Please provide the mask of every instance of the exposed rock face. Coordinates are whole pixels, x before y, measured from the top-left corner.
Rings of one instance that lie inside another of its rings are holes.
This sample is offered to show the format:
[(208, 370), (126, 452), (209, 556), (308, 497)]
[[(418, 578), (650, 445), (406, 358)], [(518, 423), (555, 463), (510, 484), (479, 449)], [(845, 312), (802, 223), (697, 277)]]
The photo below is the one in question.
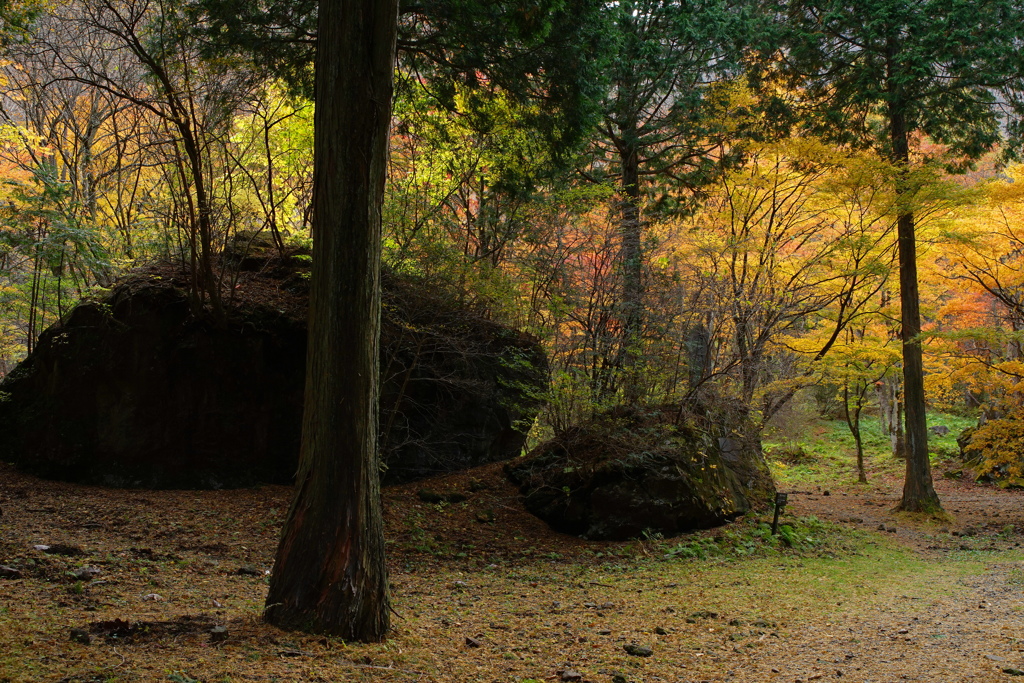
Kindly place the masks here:
[(519, 457), (548, 387), (548, 370), (545, 352), (533, 338), (475, 315), (426, 291), (416, 281), (385, 277), (384, 284), (381, 349), (381, 445), (387, 469), (384, 480), (390, 484)]
[[(0, 383), (0, 458), (47, 477), (120, 486), (199, 488), (289, 482), (295, 472), (300, 434), (306, 344), (305, 281), (294, 267), (266, 268), (261, 276), (243, 274), (238, 291), (246, 303), (229, 305), (227, 321), (217, 324), (191, 315), (186, 294), (166, 272), (138, 276), (119, 286), (102, 302), (84, 302), (40, 337), (36, 350)], [(528, 337), (473, 315), (412, 282), (386, 278), (382, 332), (381, 442), (386, 466), (385, 481), (398, 482), (518, 456), (547, 384), (544, 352)]]
[(559, 531), (593, 539), (622, 540), (653, 532), (669, 536), (690, 530), (715, 526), (750, 509), (767, 505), (775, 490), (757, 439), (743, 436), (702, 414), (687, 413), (677, 406), (618, 408), (585, 424), (566, 430), (522, 459), (506, 465), (506, 473), (521, 489), (527, 509)]

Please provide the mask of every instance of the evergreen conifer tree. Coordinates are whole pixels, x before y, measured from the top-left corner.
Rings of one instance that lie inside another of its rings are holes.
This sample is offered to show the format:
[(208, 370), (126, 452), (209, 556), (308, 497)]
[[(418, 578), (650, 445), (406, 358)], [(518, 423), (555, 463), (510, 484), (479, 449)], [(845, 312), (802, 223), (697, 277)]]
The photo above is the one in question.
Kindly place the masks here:
[(769, 18), (760, 51), (760, 68), (756, 73), (763, 91), (775, 95), (775, 112), (793, 115), (792, 123), (809, 132), (852, 145), (873, 147), (899, 169), (896, 191), (905, 197), (898, 210), (897, 223), (900, 280), (907, 451), (906, 479), (900, 508), (909, 511), (933, 511), (941, 507), (932, 483), (928, 453), (916, 252), (912, 148), (914, 139), (924, 135), (945, 148), (945, 161), (951, 170), (961, 170), (1000, 143), (1012, 108), (1002, 92), (1019, 92), (1024, 72), (1024, 7), (1015, 0), (854, 0), (767, 0), (760, 5)]

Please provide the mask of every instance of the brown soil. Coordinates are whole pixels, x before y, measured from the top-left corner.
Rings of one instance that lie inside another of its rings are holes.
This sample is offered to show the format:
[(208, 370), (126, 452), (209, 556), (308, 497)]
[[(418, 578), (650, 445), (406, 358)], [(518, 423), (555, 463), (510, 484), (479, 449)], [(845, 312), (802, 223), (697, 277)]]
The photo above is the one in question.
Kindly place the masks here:
[[(881, 581), (849, 573), (860, 555), (841, 552), (793, 553), (729, 562), (661, 561), (665, 542), (597, 543), (557, 534), (524, 512), (497, 466), (386, 490), (387, 531), (396, 615), (392, 637), (382, 644), (362, 645), (280, 631), (258, 621), (278, 532), (291, 493), (287, 486), (225, 491), (125, 491), (41, 481), (0, 464), (0, 564), (19, 568), (22, 578), (0, 579), (0, 681), (523, 681), (527, 680), (646, 681), (1002, 681), (1017, 680), (1003, 669), (1024, 669), (1024, 566), (1017, 552), (1024, 530), (1024, 494), (939, 479), (936, 486), (953, 520), (917, 520), (891, 513), (899, 492), (898, 481), (791, 492), (789, 512), (816, 516), (863, 530), (882, 560), (868, 570), (888, 577)], [(424, 502), (418, 491), (465, 494), (467, 501), (448, 504)], [(912, 548), (911, 562), (887, 567), (886, 558), (907, 557), (893, 549), (896, 544)], [(100, 570), (90, 581), (68, 575), (85, 566)], [(652, 657), (629, 655), (625, 645), (650, 646)], [(948, 558), (978, 559), (979, 563), (949, 563)]]

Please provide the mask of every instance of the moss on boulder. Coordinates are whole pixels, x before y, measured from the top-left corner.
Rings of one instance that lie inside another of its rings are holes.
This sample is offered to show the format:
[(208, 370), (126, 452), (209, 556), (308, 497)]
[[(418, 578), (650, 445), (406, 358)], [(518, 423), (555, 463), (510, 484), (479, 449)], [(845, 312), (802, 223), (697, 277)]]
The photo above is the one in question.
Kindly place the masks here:
[(505, 467), (507, 475), (521, 489), (527, 509), (558, 531), (594, 539), (621, 540), (654, 533), (670, 536), (690, 530), (715, 526), (753, 509), (766, 506), (776, 490), (761, 453), (760, 442), (725, 422), (720, 411), (682, 409), (678, 406), (617, 408), (584, 424), (566, 430)]

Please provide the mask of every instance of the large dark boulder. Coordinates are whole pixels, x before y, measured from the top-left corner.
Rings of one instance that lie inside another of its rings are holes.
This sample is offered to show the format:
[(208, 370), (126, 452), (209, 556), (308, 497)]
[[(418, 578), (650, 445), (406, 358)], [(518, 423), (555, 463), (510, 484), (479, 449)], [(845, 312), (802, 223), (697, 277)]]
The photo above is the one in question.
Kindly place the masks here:
[[(289, 482), (295, 472), (300, 435), (306, 348), (306, 257), (260, 264), (260, 273), (242, 272), (227, 305), (226, 321), (192, 314), (182, 280), (166, 268), (135, 275), (101, 300), (83, 302), (40, 337), (34, 352), (0, 383), (0, 457), (40, 476), (118, 486), (199, 488)], [(519, 456), (546, 385), (546, 360), (533, 339), (483, 318), (436, 291), (412, 280), (387, 276), (383, 298), (381, 423), (386, 482), (400, 482)]]
[(774, 486), (757, 439), (727, 424), (720, 412), (683, 410), (678, 406), (617, 408), (584, 424), (569, 429), (533, 450), (530, 454), (505, 466), (506, 474), (522, 491), (527, 509), (559, 531), (592, 539), (619, 540), (639, 537), (646, 532), (670, 536), (691, 530), (716, 526), (753, 508), (765, 507), (774, 494)]

